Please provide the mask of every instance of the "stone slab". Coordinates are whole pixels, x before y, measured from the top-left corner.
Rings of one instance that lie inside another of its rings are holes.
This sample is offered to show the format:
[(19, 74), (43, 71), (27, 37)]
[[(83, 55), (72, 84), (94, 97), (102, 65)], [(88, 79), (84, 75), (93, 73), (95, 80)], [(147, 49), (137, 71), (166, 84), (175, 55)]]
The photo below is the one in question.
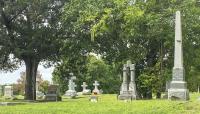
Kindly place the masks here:
[(168, 89), (168, 99), (175, 100), (189, 100), (189, 90), (187, 89)]

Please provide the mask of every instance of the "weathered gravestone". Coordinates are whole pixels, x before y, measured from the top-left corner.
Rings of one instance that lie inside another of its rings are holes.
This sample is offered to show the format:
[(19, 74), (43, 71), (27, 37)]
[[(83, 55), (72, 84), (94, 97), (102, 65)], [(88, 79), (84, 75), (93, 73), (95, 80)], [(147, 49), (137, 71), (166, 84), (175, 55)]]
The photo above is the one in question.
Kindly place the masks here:
[(69, 78), (68, 90), (66, 91), (64, 96), (68, 97), (69, 98), (75, 98), (77, 95), (77, 93), (75, 89), (76, 85), (74, 81), (72, 81), (76, 79), (76, 78), (74, 75), (73, 78), (72, 76), (70, 80)]
[(50, 85), (49, 87), (48, 85), (48, 90), (46, 95), (45, 98), (46, 101), (61, 101), (61, 98), (59, 94), (58, 85)]
[(5, 86), (4, 89), (4, 97), (8, 98), (12, 98), (13, 96), (13, 87), (11, 86)]
[(91, 90), (89, 89), (87, 89), (88, 84), (87, 86), (86, 82), (83, 82), (83, 85), (81, 85), (83, 89), (82, 94), (85, 95), (90, 95), (91, 94)]
[(178, 11), (176, 12), (175, 29), (175, 45), (174, 60), (174, 64), (173, 71), (172, 80), (170, 84), (170, 89), (168, 89), (168, 99), (175, 100), (189, 100), (189, 90), (187, 88), (187, 83), (185, 81), (185, 73), (183, 65), (183, 59), (182, 42), (182, 38), (181, 21), (181, 16), (180, 11)]
[[(128, 100), (137, 99), (138, 97), (136, 89), (135, 78), (135, 65), (130, 63), (131, 62), (126, 62), (128, 63), (124, 65), (123, 70), (123, 80), (120, 91), (120, 95), (118, 97), (119, 100)], [(128, 76), (129, 74), (129, 78)]]
[(94, 90), (91, 92), (95, 93), (100, 94), (100, 90), (98, 88), (99, 84), (98, 81), (95, 81), (95, 83), (93, 83), (94, 87)]

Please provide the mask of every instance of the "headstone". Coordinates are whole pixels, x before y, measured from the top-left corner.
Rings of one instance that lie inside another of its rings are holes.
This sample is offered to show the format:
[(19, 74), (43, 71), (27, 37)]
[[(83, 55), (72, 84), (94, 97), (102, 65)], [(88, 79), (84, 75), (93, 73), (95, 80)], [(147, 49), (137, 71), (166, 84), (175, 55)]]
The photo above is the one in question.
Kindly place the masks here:
[(95, 83), (93, 83), (94, 87), (94, 90), (91, 92), (95, 93), (100, 94), (100, 90), (98, 88), (99, 84), (98, 81), (95, 81)]
[(49, 87), (48, 85), (47, 95), (46, 93), (45, 100), (48, 101), (61, 101), (61, 97), (59, 96), (58, 85), (50, 85)]
[(187, 83), (185, 81), (185, 73), (183, 65), (183, 59), (182, 42), (182, 38), (181, 21), (181, 16), (180, 11), (178, 11), (176, 12), (175, 29), (175, 45), (174, 60), (174, 64), (173, 71), (172, 80), (170, 84), (170, 88), (168, 90), (168, 99), (175, 100), (189, 100), (189, 90), (187, 88)]
[(4, 96), (8, 98), (12, 98), (13, 96), (13, 87), (11, 86), (5, 86), (4, 89)]
[(93, 102), (98, 102), (98, 93), (97, 92), (93, 92), (93, 93), (90, 97), (90, 101)]
[(83, 89), (82, 94), (85, 95), (90, 95), (91, 94), (91, 90), (89, 89), (87, 89), (88, 84), (87, 86), (86, 82), (83, 82), (83, 85), (81, 85)]
[(43, 99), (44, 97), (44, 93), (40, 91), (39, 90), (39, 80), (36, 76), (36, 99)]
[[(124, 65), (123, 68), (123, 80), (120, 91), (120, 95), (118, 97), (119, 100), (130, 100), (137, 99), (138, 97), (136, 89), (135, 78), (135, 65), (130, 63), (131, 62), (126, 62), (128, 63)], [(129, 78), (128, 76), (129, 74)]]
[(71, 77), (71, 79), (69, 79), (68, 90), (66, 91), (64, 96), (68, 97), (69, 98), (75, 98), (77, 95), (77, 93), (75, 89), (76, 85), (74, 81), (73, 80), (77, 79), (75, 77)]

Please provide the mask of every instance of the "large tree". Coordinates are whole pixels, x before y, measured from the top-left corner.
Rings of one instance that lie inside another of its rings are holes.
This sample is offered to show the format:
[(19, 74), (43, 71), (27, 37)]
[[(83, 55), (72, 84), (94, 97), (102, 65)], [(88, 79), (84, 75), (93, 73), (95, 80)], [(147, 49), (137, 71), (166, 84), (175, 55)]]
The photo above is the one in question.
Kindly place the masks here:
[(36, 74), (38, 66), (41, 61), (55, 61), (59, 55), (59, 51), (61, 44), (60, 35), (61, 37), (61, 31), (62, 27), (59, 19), (61, 15), (63, 5), (66, 0), (1, 0), (0, 3), (0, 66), (1, 70), (8, 70), (16, 68), (20, 63), (24, 62), (26, 67), (26, 71), (25, 94), (25, 99), (30, 100), (36, 100), (35, 88), (36, 78)]

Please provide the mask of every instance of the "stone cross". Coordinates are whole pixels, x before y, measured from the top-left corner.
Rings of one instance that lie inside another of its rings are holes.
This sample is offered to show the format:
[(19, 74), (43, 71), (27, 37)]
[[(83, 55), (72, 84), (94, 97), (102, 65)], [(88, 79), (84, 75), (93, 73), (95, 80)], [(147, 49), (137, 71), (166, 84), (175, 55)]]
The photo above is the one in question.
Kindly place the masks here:
[(170, 84), (170, 88), (168, 90), (168, 99), (173, 99), (184, 100), (188, 100), (189, 98), (189, 92), (187, 88), (187, 83), (185, 81), (185, 77), (184, 75), (185, 73), (183, 65), (183, 58), (182, 41), (182, 37), (181, 20), (181, 15), (180, 11), (178, 11), (176, 12), (175, 27), (175, 41), (174, 58), (174, 65), (172, 75), (172, 80)]
[(99, 84), (98, 81), (94, 81), (96, 82), (92, 84), (95, 86), (95, 87), (93, 91), (93, 93), (101, 94), (100, 93), (100, 92), (98, 88)]
[(66, 91), (64, 96), (67, 96), (69, 98), (75, 98), (77, 95), (77, 91), (76, 93), (75, 87), (77, 87), (74, 81), (72, 81), (76, 79), (76, 78), (73, 74), (72, 72), (71, 74), (71, 78), (69, 80), (68, 86), (68, 90)]
[(86, 84), (86, 82), (83, 82), (83, 85), (81, 85), (83, 89), (83, 91), (87, 89), (85, 88), (89, 85)]
[(96, 87), (94, 88), (98, 90), (99, 83), (98, 82), (98, 81), (94, 81), (96, 82), (92, 84)]

